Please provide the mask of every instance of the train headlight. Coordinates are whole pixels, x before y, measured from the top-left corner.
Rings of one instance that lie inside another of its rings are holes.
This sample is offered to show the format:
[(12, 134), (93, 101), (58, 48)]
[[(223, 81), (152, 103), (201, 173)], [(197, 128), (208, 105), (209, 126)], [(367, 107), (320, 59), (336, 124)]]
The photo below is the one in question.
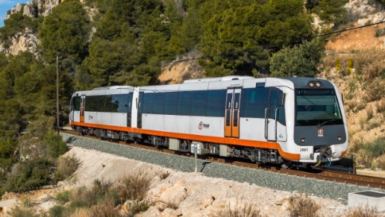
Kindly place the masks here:
[(310, 88), (313, 88), (315, 84), (313, 83), (315, 82), (309, 82), (308, 85)]
[(317, 81), (315, 84), (315, 86), (319, 88), (320, 86), (321, 88), (321, 82)]
[(301, 138), (301, 142), (304, 143), (305, 141), (305, 139), (303, 138)]

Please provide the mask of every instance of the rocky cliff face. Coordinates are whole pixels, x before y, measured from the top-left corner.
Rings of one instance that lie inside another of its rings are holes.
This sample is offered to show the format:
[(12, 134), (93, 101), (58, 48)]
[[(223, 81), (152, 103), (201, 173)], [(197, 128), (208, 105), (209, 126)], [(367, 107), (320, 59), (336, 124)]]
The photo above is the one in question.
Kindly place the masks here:
[[(12, 42), (11, 46), (7, 49), (5, 48), (3, 43), (0, 40), (0, 52), (6, 53), (6, 55), (10, 54), (15, 55), (22, 51), (28, 51), (32, 53), (36, 56), (38, 55), (38, 45), (40, 44), (40, 40), (38, 38), (30, 29), (27, 28), (22, 31), (16, 34), (11, 38)], [(60, 4), (64, 0), (33, 0), (24, 4), (18, 4), (6, 13), (6, 19), (9, 19), (12, 14), (20, 12), (24, 15), (32, 18), (36, 18), (40, 16), (44, 17), (50, 14), (53, 8)], [(81, 3), (84, 0), (80, 0)]]
[[(18, 4), (13, 8), (7, 12), (6, 19), (7, 19), (14, 13), (21, 12), (25, 15), (30, 17), (35, 18), (39, 16), (46, 16), (50, 14), (53, 8), (59, 4), (64, 0), (33, 0), (24, 4)], [(84, 0), (80, 0), (81, 3)]]

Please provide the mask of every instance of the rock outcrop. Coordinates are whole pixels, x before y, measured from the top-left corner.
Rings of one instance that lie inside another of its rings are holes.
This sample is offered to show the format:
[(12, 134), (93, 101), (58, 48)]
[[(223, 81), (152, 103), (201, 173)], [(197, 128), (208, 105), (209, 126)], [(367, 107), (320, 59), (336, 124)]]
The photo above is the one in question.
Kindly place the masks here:
[(30, 17), (35, 18), (39, 16), (45, 16), (49, 15), (54, 7), (55, 7), (63, 1), (61, 0), (33, 0), (24, 4), (18, 4), (10, 10), (7, 12), (6, 19), (7, 19), (13, 14), (19, 12), (21, 12), (25, 15)]
[(33, 34), (31, 30), (27, 29), (25, 29), (25, 31), (17, 33), (17, 34), (12, 37), (12, 41), (11, 45), (8, 49), (4, 48), (4, 44), (0, 43), (0, 52), (4, 52), (7, 56), (8, 54), (17, 55), (19, 52), (28, 51), (32, 53), (36, 56), (38, 55), (38, 46), (40, 42), (40, 41), (35, 34)]

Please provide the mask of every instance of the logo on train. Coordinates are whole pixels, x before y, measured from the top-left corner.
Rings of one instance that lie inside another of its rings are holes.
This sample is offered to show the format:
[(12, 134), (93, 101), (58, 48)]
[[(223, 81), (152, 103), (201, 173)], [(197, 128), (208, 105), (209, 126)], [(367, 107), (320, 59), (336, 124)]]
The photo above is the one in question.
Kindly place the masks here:
[(201, 121), (198, 126), (198, 129), (201, 130), (204, 128), (209, 128), (210, 125), (208, 124), (206, 124)]
[(324, 133), (324, 130), (322, 129), (318, 129), (318, 137), (323, 137)]

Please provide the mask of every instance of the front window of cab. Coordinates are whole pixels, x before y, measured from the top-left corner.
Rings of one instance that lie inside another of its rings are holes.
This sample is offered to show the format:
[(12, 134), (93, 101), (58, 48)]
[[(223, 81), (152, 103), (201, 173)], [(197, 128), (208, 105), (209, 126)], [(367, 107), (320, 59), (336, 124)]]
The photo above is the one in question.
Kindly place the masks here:
[(334, 125), (338, 125), (343, 124), (343, 121), (337, 97), (333, 89), (319, 89), (315, 90), (303, 89), (297, 89), (296, 92), (296, 126), (313, 126)]

